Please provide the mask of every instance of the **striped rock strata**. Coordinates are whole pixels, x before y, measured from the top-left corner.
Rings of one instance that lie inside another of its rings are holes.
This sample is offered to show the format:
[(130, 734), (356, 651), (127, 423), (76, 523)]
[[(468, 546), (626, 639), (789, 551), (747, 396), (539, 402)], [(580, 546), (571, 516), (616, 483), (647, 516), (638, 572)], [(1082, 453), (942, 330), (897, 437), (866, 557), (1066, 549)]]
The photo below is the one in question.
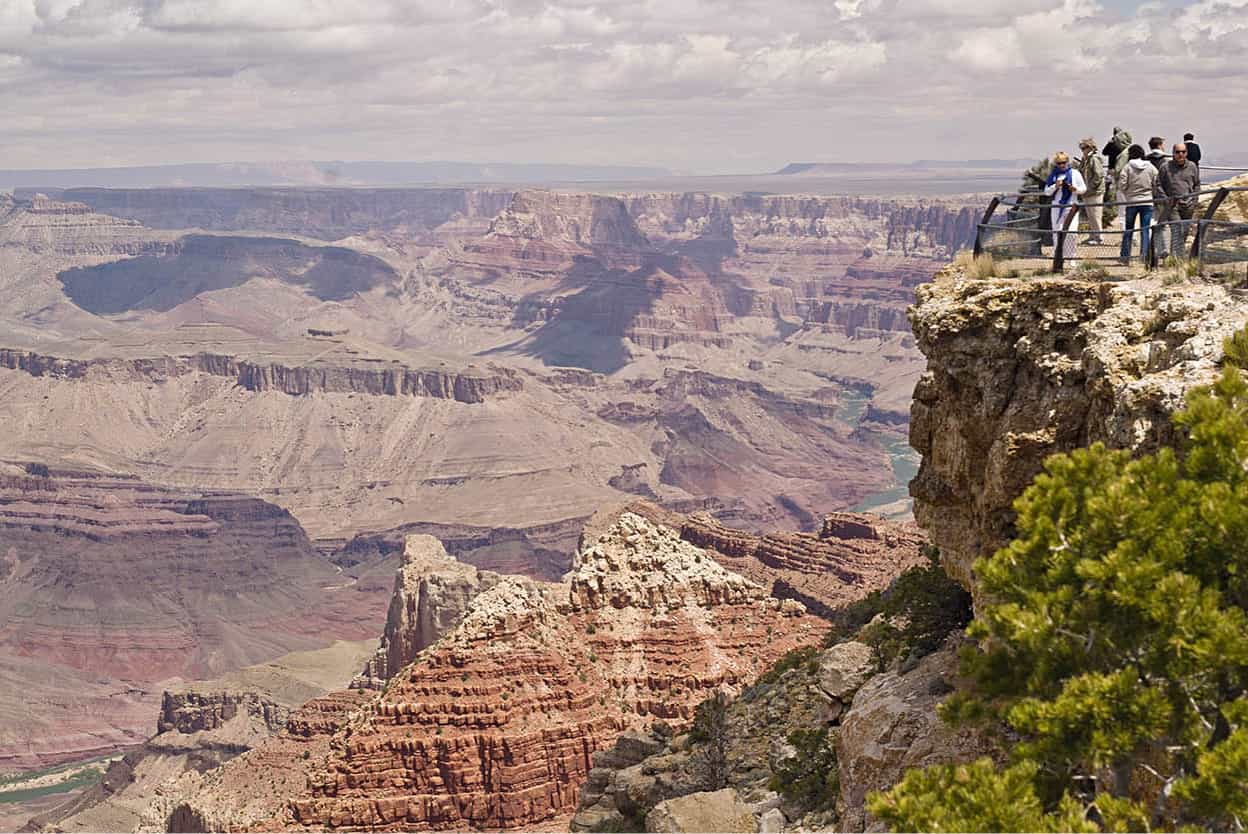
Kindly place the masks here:
[(817, 639), (824, 626), (797, 603), (771, 598), (763, 588), (727, 570), (672, 531), (625, 512), (611, 528), (578, 551), (572, 571), (558, 584), (508, 576), (473, 599), (462, 622), (389, 680), (384, 691), (350, 713), (333, 736), (328, 755), (305, 760), (262, 746), (205, 778), (205, 786), (252, 785), (267, 792), (272, 766), (306, 773), (306, 789), (278, 795), (244, 819), (225, 813), (246, 797), (206, 787), (166, 806), (168, 824), (192, 817), (240, 827), (376, 830), (432, 830), (454, 828), (519, 828), (560, 821), (573, 813), (594, 752), (610, 745), (624, 731), (659, 719), (687, 724), (697, 703), (717, 688), (738, 689), (791, 648)]

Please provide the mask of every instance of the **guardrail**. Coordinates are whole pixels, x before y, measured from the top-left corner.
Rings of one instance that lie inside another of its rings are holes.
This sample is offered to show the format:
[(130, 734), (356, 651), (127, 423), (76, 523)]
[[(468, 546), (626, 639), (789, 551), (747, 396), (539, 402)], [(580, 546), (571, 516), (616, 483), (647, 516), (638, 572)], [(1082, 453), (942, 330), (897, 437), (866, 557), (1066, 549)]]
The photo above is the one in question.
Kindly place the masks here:
[[(1227, 240), (1243, 238), (1248, 245), (1248, 224), (1215, 220), (1215, 214), (1230, 193), (1248, 191), (1248, 187), (1221, 187), (1197, 192), (1182, 197), (1209, 198), (1200, 217), (1155, 222), (1148, 230), (1103, 229), (1098, 233), (1079, 229), (1077, 224), (1085, 209), (1101, 212), (1105, 206), (1123, 207), (1140, 206), (1139, 202), (1101, 201), (1082, 203), (1064, 212), (1060, 228), (1054, 229), (1051, 224), (1052, 199), (1038, 191), (995, 196), (990, 202), (977, 226), (973, 252), (976, 256), (987, 253), (998, 257), (1051, 259), (1052, 271), (1061, 272), (1066, 261), (1120, 261), (1123, 257), (1123, 240), (1128, 237), (1126, 257), (1130, 258), (1136, 236), (1147, 237), (1149, 242), (1140, 257), (1146, 267), (1153, 269), (1166, 255), (1158, 251), (1157, 240), (1165, 237), (1172, 252), (1174, 238), (1183, 241), (1178, 250), (1180, 256), (1199, 260), (1218, 257), (1223, 250), (1240, 255), (1240, 246), (1226, 246)], [(1004, 218), (994, 220), (1003, 207), (1006, 211)], [(1218, 245), (1210, 250), (1210, 242)]]

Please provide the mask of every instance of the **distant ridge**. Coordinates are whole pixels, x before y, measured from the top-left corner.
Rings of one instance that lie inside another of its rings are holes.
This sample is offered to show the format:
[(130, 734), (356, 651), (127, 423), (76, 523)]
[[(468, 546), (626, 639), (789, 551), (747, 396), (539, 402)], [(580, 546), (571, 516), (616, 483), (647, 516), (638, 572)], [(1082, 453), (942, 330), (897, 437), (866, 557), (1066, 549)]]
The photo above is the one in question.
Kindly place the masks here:
[(882, 173), (910, 170), (954, 170), (1007, 169), (1012, 171), (1026, 168), (1034, 164), (1035, 160), (1025, 159), (972, 159), (970, 160), (919, 160), (907, 163), (881, 163), (837, 162), (833, 163), (805, 162), (790, 163), (773, 174), (777, 176), (803, 175), (808, 176), (834, 176), (878, 172)]
[(672, 174), (668, 169), (653, 167), (559, 164), (477, 163), (446, 161), (415, 162), (411, 161), (383, 162), (293, 161), (286, 162), (197, 163), (106, 168), (16, 170), (0, 170), (0, 188), (9, 189), (94, 187), (107, 188), (178, 187), (313, 186), (391, 186), (468, 183), (496, 183), (589, 182), (664, 177)]

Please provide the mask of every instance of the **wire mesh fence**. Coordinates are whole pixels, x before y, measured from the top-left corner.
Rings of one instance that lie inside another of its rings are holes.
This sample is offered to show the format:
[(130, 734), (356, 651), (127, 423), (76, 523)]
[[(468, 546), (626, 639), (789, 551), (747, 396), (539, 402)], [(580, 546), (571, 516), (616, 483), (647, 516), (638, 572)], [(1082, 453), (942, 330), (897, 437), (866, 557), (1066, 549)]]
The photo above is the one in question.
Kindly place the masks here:
[[(1055, 204), (1039, 191), (997, 196), (991, 201), (977, 227), (974, 254), (991, 254), (998, 260), (1036, 261), (1059, 273), (1071, 262), (1087, 266), (1141, 266), (1152, 268), (1171, 259), (1181, 261), (1190, 259), (1219, 266), (1248, 263), (1248, 223), (1218, 217), (1218, 210), (1231, 193), (1248, 191), (1248, 187), (1225, 187), (1200, 191), (1158, 204), (1121, 201), (1096, 201), (1066, 206)], [(1108, 206), (1116, 217), (1113, 223), (1098, 223)]]

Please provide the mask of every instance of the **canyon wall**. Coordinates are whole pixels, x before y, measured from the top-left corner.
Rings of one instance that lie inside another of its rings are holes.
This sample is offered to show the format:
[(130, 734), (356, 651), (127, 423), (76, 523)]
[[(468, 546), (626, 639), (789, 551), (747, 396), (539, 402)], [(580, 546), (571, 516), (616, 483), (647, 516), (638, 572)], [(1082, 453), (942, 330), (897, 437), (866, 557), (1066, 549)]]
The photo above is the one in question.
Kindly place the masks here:
[(449, 399), (468, 404), (480, 403), (498, 393), (521, 390), (522, 382), (517, 372), (492, 364), (481, 370), (469, 368), (459, 371), (414, 369), (400, 366), (374, 367), (363, 363), (354, 366), (292, 365), (203, 352), (190, 356), (163, 356), (127, 359), (117, 358), (85, 359), (60, 358), (17, 349), (0, 348), (0, 368), (24, 371), (33, 376), (66, 379), (84, 379), (97, 369), (103, 377), (153, 381), (196, 372), (233, 379), (240, 388), (255, 392), (274, 391), (294, 396), (302, 396), (314, 393), (358, 393), (380, 396), (413, 396)]
[(252, 230), (299, 234), (330, 241), (376, 229), (410, 228), (414, 232), (432, 229), (460, 217), (492, 218), (508, 205), (513, 192), (456, 188), (323, 189), (307, 188), (178, 188), (122, 189), (79, 188), (64, 190), (59, 199), (82, 203), (101, 213), (133, 220), (154, 229)]
[[(382, 618), (386, 597), (343, 583), (334, 567), (316, 552), (298, 522), (282, 508), (245, 495), (181, 491), (107, 473), (32, 465), (0, 465), (0, 669), (38, 665), (43, 671), (26, 686), (5, 687), (0, 714), (25, 713), (25, 721), (0, 723), (0, 764), (26, 767), (107, 751), (113, 746), (138, 739), (151, 723), (151, 715), (136, 715), (135, 705), (148, 701), (150, 684), (176, 676), (209, 676), (297, 649), (322, 645), (335, 637), (359, 639), (372, 633)], [(93, 697), (100, 687), (111, 687), (117, 697), (83, 711), (50, 709), (48, 705)], [(38, 682), (48, 676), (60, 679), (52, 696)]]

